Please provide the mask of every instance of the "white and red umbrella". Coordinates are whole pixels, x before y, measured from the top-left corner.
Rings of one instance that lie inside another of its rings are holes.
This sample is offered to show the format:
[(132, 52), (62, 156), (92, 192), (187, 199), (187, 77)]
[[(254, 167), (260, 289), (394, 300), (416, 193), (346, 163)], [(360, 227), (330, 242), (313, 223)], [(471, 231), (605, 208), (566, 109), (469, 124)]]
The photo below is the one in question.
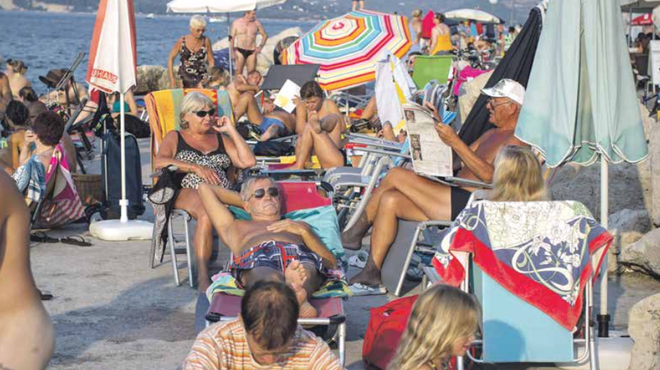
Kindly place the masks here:
[(120, 92), (120, 130), (121, 152), (121, 181), (122, 199), (120, 200), (121, 216), (119, 223), (111, 221), (96, 222), (89, 230), (97, 237), (108, 240), (148, 239), (151, 235), (151, 224), (134, 220), (129, 226), (127, 211), (128, 203), (126, 196), (126, 188), (125, 127), (124, 93), (136, 84), (136, 39), (133, 0), (100, 0), (90, 50), (90, 55), (86, 81), (92, 86), (107, 93)]

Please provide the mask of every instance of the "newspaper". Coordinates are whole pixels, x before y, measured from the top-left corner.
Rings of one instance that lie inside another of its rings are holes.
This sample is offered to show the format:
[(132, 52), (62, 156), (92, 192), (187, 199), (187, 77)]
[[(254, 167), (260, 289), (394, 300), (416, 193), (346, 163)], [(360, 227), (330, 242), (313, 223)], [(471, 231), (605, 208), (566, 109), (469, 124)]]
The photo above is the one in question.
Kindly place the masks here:
[(278, 93), (275, 99), (274, 104), (279, 107), (286, 111), (287, 113), (291, 113), (296, 107), (293, 99), (296, 96), (300, 96), (300, 86), (299, 86), (291, 80), (287, 79)]
[(410, 150), (414, 171), (422, 175), (428, 176), (449, 177), (453, 175), (452, 168), (452, 149), (441, 140), (435, 128), (436, 122), (434, 119), (431, 111), (415, 103), (408, 103), (403, 106), (406, 123), (406, 128), (410, 144)]

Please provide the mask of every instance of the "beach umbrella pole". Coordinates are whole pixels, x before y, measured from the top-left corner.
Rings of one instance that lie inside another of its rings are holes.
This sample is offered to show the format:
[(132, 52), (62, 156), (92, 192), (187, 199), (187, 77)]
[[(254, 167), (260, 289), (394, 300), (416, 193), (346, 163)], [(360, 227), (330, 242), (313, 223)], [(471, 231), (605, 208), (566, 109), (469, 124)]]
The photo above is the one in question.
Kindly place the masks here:
[[(609, 337), (609, 326), (610, 316), (608, 312), (608, 253), (604, 254), (601, 266), (600, 297), (600, 313), (597, 317), (598, 325), (598, 337)], [(602, 226), (606, 229), (608, 228), (609, 199), (608, 195), (609, 187), (609, 179), (608, 162), (602, 154), (601, 157), (601, 195), (601, 210), (600, 221)]]
[(121, 191), (122, 197), (119, 203), (120, 205), (121, 212), (120, 221), (125, 224), (128, 220), (127, 210), (128, 202), (126, 198), (126, 169), (125, 146), (125, 96), (122, 91), (120, 94), (120, 127), (121, 167)]

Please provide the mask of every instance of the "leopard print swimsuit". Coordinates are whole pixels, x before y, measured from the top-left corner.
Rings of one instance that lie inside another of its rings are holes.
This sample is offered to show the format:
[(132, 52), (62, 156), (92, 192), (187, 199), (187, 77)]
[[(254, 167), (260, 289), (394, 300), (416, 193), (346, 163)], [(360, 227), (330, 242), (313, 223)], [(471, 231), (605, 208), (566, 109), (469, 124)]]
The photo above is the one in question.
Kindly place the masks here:
[[(232, 184), (228, 179), (226, 172), (231, 165), (231, 161), (228, 155), (226, 154), (221, 134), (217, 134), (218, 144), (218, 149), (206, 154), (192, 147), (186, 142), (181, 134), (177, 132), (178, 137), (177, 150), (174, 159), (189, 163), (197, 164), (211, 169), (215, 171), (220, 179), (220, 186), (226, 188), (230, 188)], [(181, 181), (182, 188), (191, 188), (196, 189), (200, 184), (205, 182), (201, 177), (196, 174), (191, 172), (186, 174)]]

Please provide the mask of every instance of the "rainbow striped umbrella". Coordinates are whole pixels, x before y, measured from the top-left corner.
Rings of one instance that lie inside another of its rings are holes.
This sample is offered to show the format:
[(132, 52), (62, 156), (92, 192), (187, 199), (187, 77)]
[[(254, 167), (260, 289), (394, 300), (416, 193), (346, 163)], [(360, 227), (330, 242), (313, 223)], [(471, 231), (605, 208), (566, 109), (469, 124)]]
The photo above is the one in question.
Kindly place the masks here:
[(340, 90), (357, 86), (375, 79), (376, 64), (382, 53), (387, 52), (402, 58), (411, 47), (411, 38), (406, 17), (364, 10), (351, 12), (341, 17), (325, 21), (320, 23), (285, 50), (282, 57), (283, 64), (320, 64), (318, 83), (326, 90)]

